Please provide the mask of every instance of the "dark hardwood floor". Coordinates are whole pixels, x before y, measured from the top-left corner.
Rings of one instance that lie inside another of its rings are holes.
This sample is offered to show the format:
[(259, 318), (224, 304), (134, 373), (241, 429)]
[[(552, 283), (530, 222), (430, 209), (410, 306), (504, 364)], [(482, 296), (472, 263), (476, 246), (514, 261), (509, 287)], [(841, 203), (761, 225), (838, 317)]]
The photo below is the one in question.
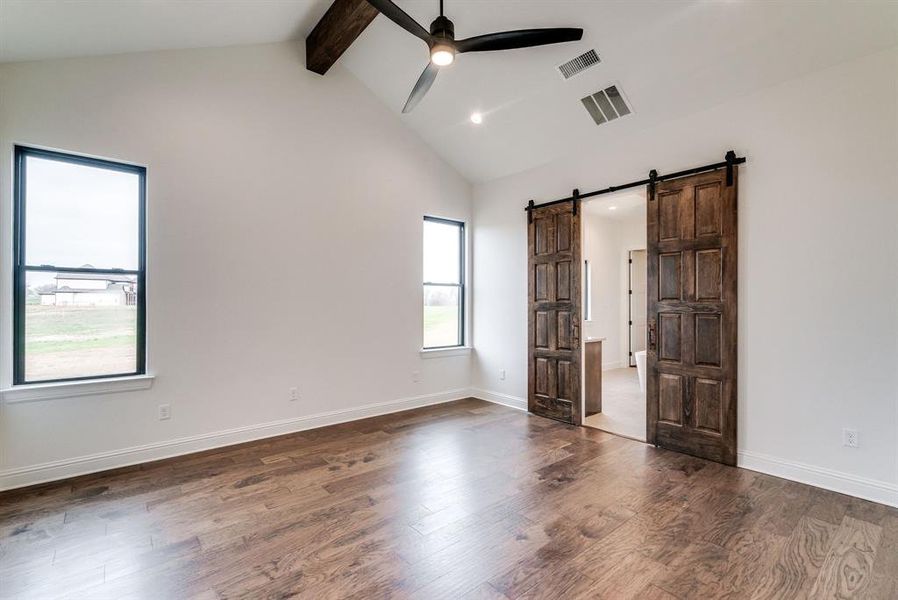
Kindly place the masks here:
[(0, 494), (0, 595), (4, 598), (286, 598), (550, 598), (671, 599), (702, 598), (898, 598), (898, 510), (823, 490), (666, 451), (590, 429), (572, 427), (477, 400), (464, 400), (18, 491)]

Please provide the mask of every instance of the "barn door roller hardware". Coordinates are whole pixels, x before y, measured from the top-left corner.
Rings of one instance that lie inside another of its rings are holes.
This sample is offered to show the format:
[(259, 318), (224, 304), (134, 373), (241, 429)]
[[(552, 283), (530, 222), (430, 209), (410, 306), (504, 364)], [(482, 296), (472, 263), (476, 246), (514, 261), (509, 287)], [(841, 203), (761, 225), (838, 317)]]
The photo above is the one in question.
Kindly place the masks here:
[[(725, 157), (726, 167), (726, 183), (727, 187), (731, 187), (733, 185), (734, 177), (734, 164), (737, 159), (734, 151), (731, 150), (726, 153)], [(741, 160), (744, 162), (744, 159)]]
[(525, 208), (528, 212), (528, 222), (532, 224), (532, 211), (537, 208), (558, 204), (565, 202), (574, 201), (573, 212), (577, 214), (579, 203), (583, 199), (636, 187), (648, 185), (650, 193), (654, 193), (655, 183), (704, 172), (716, 170), (722, 168), (727, 168), (726, 179), (727, 186), (733, 185), (734, 179), (734, 166), (745, 163), (746, 157), (737, 157), (735, 151), (731, 150), (726, 153), (724, 161), (693, 168), (660, 176), (656, 170), (650, 171), (649, 178), (582, 194), (575, 190), (572, 196), (536, 205), (531, 199)]
[(649, 173), (648, 193), (649, 197), (653, 197), (655, 192), (655, 188), (658, 176), (657, 170), (653, 169)]

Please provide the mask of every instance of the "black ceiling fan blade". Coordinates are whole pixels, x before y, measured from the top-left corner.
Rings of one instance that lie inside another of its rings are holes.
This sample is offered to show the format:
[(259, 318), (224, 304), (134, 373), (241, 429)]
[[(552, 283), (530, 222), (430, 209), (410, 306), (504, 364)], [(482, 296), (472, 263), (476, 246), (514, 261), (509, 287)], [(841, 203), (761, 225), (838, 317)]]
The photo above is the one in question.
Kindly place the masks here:
[(431, 41), (431, 36), (429, 32), (394, 3), (390, 0), (366, 0), (382, 14), (407, 31), (418, 37), (429, 44)]
[(417, 81), (404, 106), (402, 112), (407, 113), (411, 112), (426, 94), (432, 85), (436, 77), (440, 67), (430, 61)]
[(504, 50), (537, 46), (566, 42), (577, 41), (582, 38), (583, 30), (579, 28), (547, 28), (537, 29), (519, 30), (487, 34), (456, 41), (456, 48), (458, 53), (470, 52)]

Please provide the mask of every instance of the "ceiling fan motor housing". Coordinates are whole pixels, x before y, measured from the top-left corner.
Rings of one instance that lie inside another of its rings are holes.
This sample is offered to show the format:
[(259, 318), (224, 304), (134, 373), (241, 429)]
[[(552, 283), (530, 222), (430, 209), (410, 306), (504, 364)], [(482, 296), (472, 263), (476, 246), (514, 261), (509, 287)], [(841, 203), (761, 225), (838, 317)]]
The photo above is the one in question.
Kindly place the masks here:
[(431, 23), (430, 30), (431, 35), (437, 38), (441, 38), (448, 41), (454, 41), (454, 26), (453, 22), (444, 16), (439, 16)]

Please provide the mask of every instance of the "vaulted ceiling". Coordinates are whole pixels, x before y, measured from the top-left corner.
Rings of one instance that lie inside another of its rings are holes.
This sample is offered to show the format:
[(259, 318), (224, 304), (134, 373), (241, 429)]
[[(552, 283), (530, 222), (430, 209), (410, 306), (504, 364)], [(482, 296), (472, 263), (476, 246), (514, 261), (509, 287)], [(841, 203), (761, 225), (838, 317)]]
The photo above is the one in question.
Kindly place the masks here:
[[(472, 182), (485, 181), (531, 168), (596, 144), (611, 145), (634, 131), (672, 120), (789, 79), (898, 44), (898, 3), (886, 0), (873, 2), (654, 1), (613, 2), (578, 0), (445, 0), (445, 14), (455, 22), (457, 38), (510, 29), (575, 25), (585, 30), (583, 41), (541, 48), (463, 55), (450, 67), (443, 69), (429, 94), (410, 115), (400, 115), (401, 107), (427, 60), (426, 45), (381, 16), (375, 19), (340, 61), (409, 126)], [(304, 38), (327, 8), (329, 0), (204, 0), (56, 1), (4, 0), (0, 5), (0, 62), (166, 49), (262, 43)], [(596, 127), (579, 99), (612, 83), (620, 86), (635, 111), (633, 115)], [(566, 81), (554, 67), (589, 49), (598, 51), (602, 63)], [(395, 0), (426, 28), (438, 13), (438, 0)], [(475, 111), (483, 113), (483, 123), (475, 126), (468, 117)]]

